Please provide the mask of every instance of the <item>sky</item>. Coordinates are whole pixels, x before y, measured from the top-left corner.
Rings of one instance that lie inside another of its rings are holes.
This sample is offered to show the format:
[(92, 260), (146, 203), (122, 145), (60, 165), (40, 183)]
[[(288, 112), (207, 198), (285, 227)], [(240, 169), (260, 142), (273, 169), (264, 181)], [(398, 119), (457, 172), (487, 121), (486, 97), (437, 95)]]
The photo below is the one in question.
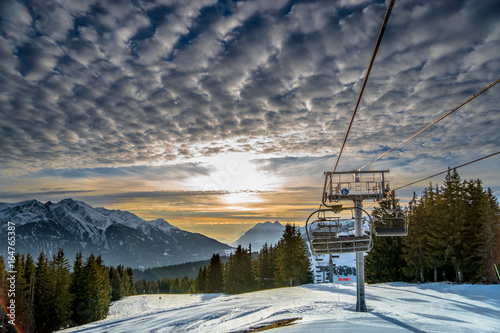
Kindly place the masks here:
[[(230, 243), (255, 223), (268, 221), (293, 222), (303, 225), (308, 215), (320, 205), (325, 171), (333, 171), (388, 3), (372, 0), (314, 1), (277, 0), (115, 1), (27, 1), (3, 0), (0, 6), (0, 202), (16, 202), (32, 199), (55, 202), (70, 197), (103, 208), (129, 210), (146, 219), (162, 218), (185, 230), (197, 232)], [(358, 168), (380, 155), (496, 80), (500, 78), (500, 2), (493, 0), (396, 1), (389, 22), (337, 170), (350, 171)], [(500, 83), (411, 141), (371, 165), (365, 170), (390, 170), (389, 181), (394, 188), (500, 150)], [(463, 179), (480, 179), (500, 196), (499, 155), (490, 158), (458, 170)], [(443, 176), (405, 188), (397, 193), (403, 203), (430, 184), (442, 184)]]

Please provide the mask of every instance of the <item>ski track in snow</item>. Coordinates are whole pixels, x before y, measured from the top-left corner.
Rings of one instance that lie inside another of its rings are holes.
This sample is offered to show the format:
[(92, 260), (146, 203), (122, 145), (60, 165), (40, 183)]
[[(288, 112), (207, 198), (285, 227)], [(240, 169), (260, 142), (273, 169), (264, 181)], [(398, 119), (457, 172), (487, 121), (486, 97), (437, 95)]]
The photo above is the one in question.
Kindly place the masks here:
[(295, 318), (302, 318), (293, 325), (266, 331), (271, 332), (470, 332), (498, 332), (500, 325), (500, 285), (455, 285), (447, 283), (433, 283), (419, 284), (393, 283), (369, 285), (365, 286), (368, 313), (356, 313), (356, 282), (340, 284), (339, 290), (336, 284), (307, 285), (289, 288), (281, 288), (237, 295), (214, 294), (178, 295), (173, 294), (141, 295), (128, 297), (113, 304), (107, 318), (101, 321), (61, 331), (62, 332), (202, 332), (239, 332), (279, 320)]

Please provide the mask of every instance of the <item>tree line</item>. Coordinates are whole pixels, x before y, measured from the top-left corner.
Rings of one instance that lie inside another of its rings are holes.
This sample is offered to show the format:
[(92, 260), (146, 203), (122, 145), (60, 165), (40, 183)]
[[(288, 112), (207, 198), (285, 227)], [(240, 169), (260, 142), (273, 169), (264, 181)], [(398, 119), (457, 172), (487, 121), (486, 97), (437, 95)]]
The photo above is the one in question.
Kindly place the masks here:
[(481, 180), (462, 180), (455, 170), (450, 170), (442, 186), (429, 185), (418, 198), (415, 192), (407, 210), (403, 211), (397, 200), (395, 205), (389, 201), (382, 201), (372, 214), (376, 225), (382, 226), (385, 218), (397, 212), (407, 216), (409, 223), (409, 232), (407, 237), (374, 237), (374, 247), (367, 257), (366, 264), (366, 280), (370, 283), (397, 281), (421, 282), (434, 281), (450, 281), (462, 283), (491, 283), (495, 281), (495, 272), (494, 265), (500, 263), (500, 207), (491, 189), (484, 189)]
[(226, 264), (222, 263), (218, 254), (213, 255), (208, 266), (199, 269), (198, 275), (193, 282), (190, 292), (197, 293), (223, 293), (234, 294), (285, 286), (299, 285), (313, 282), (313, 275), (310, 265), (307, 246), (300, 233), (299, 229), (293, 225), (287, 223), (282, 237), (275, 246), (264, 244), (255, 260), (252, 256), (251, 245), (248, 249), (238, 246), (234, 254), (230, 256)]
[(260, 250), (256, 258), (254, 258), (251, 247), (247, 249), (240, 246), (229, 257), (225, 263), (220, 254), (214, 254), (207, 265), (199, 268), (198, 273), (194, 279), (190, 279), (186, 276), (182, 279), (165, 279), (148, 281), (144, 279), (136, 281), (136, 290), (140, 293), (220, 293), (235, 294), (272, 288), (313, 283), (313, 275), (310, 265), (307, 246), (298, 228), (290, 224), (286, 224), (282, 237), (276, 245), (264, 245)]
[(147, 280), (145, 279), (137, 280), (135, 284), (135, 288), (139, 294), (155, 294), (162, 293), (160, 294), (170, 293), (174, 294), (187, 293), (189, 292), (193, 282), (193, 279), (185, 276), (181, 280), (177, 277), (173, 279), (168, 278), (164, 278), (159, 280)]
[[(180, 278), (186, 276), (191, 279), (194, 279), (197, 275), (198, 269), (208, 265), (210, 261), (209, 259), (205, 260), (192, 262), (188, 262), (180, 264), (157, 267), (144, 268), (140, 268), (134, 269), (134, 274), (136, 281), (144, 279), (147, 281), (152, 280), (161, 280), (165, 278), (173, 280), (178, 277)], [(221, 256), (223, 263), (227, 262), (228, 258), (227, 256)]]
[[(12, 292), (11, 281), (6, 279), (11, 275), (6, 269), (3, 257), (0, 256), (0, 299), (4, 305), (11, 304), (12, 299), (15, 303), (15, 326), (22, 332), (50, 332), (69, 327), (84, 324), (104, 318), (108, 312), (110, 302), (135, 293), (134, 275), (132, 269), (121, 266), (113, 267), (106, 267), (100, 255), (96, 257), (92, 254), (84, 260), (81, 252), (76, 255), (72, 272), (70, 270), (71, 266), (62, 249), (57, 252), (50, 260), (44, 252), (40, 253), (36, 261), (28, 252), (27, 256), (16, 253), (13, 268), (8, 271), (15, 271), (15, 296)], [(9, 332), (13, 326), (7, 322), (11, 319), (5, 315), (1, 317), (0, 332)]]

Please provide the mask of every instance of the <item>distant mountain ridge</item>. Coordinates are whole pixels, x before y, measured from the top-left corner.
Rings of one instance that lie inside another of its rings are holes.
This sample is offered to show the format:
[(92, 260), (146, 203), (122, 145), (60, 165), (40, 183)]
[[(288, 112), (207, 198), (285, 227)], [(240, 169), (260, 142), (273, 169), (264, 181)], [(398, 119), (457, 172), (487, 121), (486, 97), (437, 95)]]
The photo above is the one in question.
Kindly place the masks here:
[[(240, 245), (247, 248), (251, 243), (252, 251), (259, 251), (266, 242), (269, 245), (276, 245), (283, 235), (286, 226), (278, 221), (272, 222), (268, 221), (263, 223), (258, 223), (251, 228), (247, 231), (237, 240), (230, 245), (236, 247)], [(306, 238), (305, 231), (304, 227), (297, 225), (303, 237)]]
[(63, 247), (68, 259), (72, 262), (77, 252), (81, 251), (85, 255), (92, 253), (96, 255), (101, 254), (106, 265), (123, 265), (133, 267), (155, 267), (208, 259), (215, 253), (227, 254), (231, 252), (231, 247), (206, 236), (182, 230), (161, 219), (147, 221), (128, 211), (110, 210), (101, 207), (95, 208), (83, 202), (70, 199), (64, 199), (57, 203), (48, 202), (44, 204), (36, 200), (32, 200), (15, 203), (0, 203), (0, 233), (6, 237), (0, 237), (0, 253), (7, 258), (7, 222), (13, 222), (16, 226), (16, 252), (30, 253), (34, 256), (43, 251), (50, 256), (58, 251), (58, 247)]
[(259, 251), (266, 242), (269, 245), (275, 245), (279, 240), (283, 234), (284, 228), (286, 227), (276, 220), (274, 223), (268, 221), (263, 223), (258, 223), (251, 228), (247, 231), (237, 240), (230, 245), (235, 246), (241, 245), (243, 247), (248, 248), (251, 243), (252, 251)]

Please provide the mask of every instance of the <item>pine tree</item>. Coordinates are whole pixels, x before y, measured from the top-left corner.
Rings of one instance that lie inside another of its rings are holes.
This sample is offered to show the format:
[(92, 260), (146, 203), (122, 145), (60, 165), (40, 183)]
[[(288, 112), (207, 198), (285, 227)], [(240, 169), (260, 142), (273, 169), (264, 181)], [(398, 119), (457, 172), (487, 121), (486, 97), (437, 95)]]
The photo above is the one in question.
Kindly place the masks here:
[(36, 332), (50, 332), (52, 326), (51, 324), (50, 309), (53, 304), (51, 297), (53, 295), (55, 288), (49, 261), (45, 254), (41, 252), (37, 259), (35, 275), (35, 316)]
[(409, 222), (409, 229), (408, 236), (403, 239), (403, 257), (406, 261), (406, 265), (403, 269), (403, 273), (412, 280), (424, 282), (428, 280), (428, 274), (433, 264), (429, 258), (432, 253), (430, 244), (431, 242), (430, 238), (431, 230), (436, 220), (433, 212), (429, 209), (435, 201), (435, 193), (432, 185), (426, 189), (418, 200), (415, 192), (409, 204), (408, 216)]
[(66, 328), (70, 326), (72, 313), (71, 308), (73, 301), (73, 296), (70, 291), (71, 284), (70, 267), (69, 261), (65, 257), (63, 249), (61, 247), (58, 251), (57, 255), (54, 255), (51, 265), (52, 277), (54, 280), (54, 287), (52, 298), (51, 314), (50, 315), (53, 321), (53, 325), (50, 330), (51, 331), (58, 330), (62, 328)]
[(221, 293), (223, 290), (223, 265), (219, 253), (213, 255), (211, 259), (210, 258), (210, 263), (207, 269), (206, 276), (206, 281), (205, 292), (210, 293)]
[(96, 288), (93, 289), (96, 301), (97, 309), (95, 317), (95, 320), (99, 320), (104, 319), (109, 310), (109, 306), (111, 301), (111, 289), (109, 277), (108, 270), (104, 264), (100, 255), (96, 259), (96, 269), (94, 272), (91, 268), (90, 272), (93, 273), (95, 272), (95, 280), (94, 280)]
[(470, 279), (472, 283), (481, 282), (491, 282), (494, 278), (494, 271), (493, 266), (498, 260), (498, 255), (500, 239), (499, 229), (500, 223), (500, 211), (496, 199), (492, 194), (491, 189), (484, 191), (480, 180), (472, 181), (466, 183), (467, 203), (467, 219), (470, 231), (467, 235), (467, 240), (464, 245), (467, 246), (467, 255), (464, 261), (464, 273), (466, 280)]
[(136, 295), (136, 290), (135, 286), (133, 269), (131, 267), (127, 267), (126, 269), (127, 283), (127, 296), (134, 295)]
[(26, 282), (28, 286), (28, 310), (29, 314), (28, 315), (30, 319), (26, 326), (27, 326), (27, 331), (35, 331), (35, 282), (36, 278), (35, 277), (36, 269), (34, 261), (32, 256), (28, 253), (24, 262), (24, 267)]
[[(486, 239), (485, 241), (487, 244), (487, 259), (485, 279), (486, 282), (490, 283), (494, 280), (496, 276), (494, 266), (495, 263), (498, 267), (500, 264), (500, 207), (498, 202), (491, 188), (487, 188), (486, 195), (488, 200), (489, 206), (488, 212), (486, 215), (486, 219), (488, 220), (488, 224), (491, 228), (491, 232), (489, 233), (493, 239)], [(486, 234), (489, 230), (485, 230)]]
[(124, 295), (124, 290), (121, 277), (119, 271), (118, 273), (117, 269), (112, 266), (109, 269), (109, 276), (111, 287), (111, 300), (114, 301), (120, 300)]
[[(7, 302), (8, 287), (7, 289), (7, 277), (4, 258), (0, 254), (0, 300), (1, 304), (5, 305), (9, 304)], [(6, 316), (2, 315), (0, 315), (0, 333), (8, 332), (7, 331), (7, 320)]]
[(17, 253), (15, 256), (14, 267), (13, 271), (15, 272), (15, 296), (8, 300), (14, 299), (16, 312), (15, 313), (15, 320), (16, 326), (20, 328), (22, 332), (34, 332), (33, 315), (30, 311), (29, 288), (26, 278), (26, 273), (24, 269), (24, 256)]
[(81, 325), (87, 322), (86, 315), (83, 311), (85, 309), (87, 297), (85, 287), (87, 282), (86, 277), (84, 265), (82, 252), (78, 252), (75, 258), (73, 268), (73, 272), (71, 275), (71, 282), (70, 291), (74, 298), (72, 304), (72, 319), (73, 323), (77, 325)]
[(135, 290), (136, 290), (138, 294), (142, 294), (146, 293), (147, 285), (146, 280), (144, 279), (142, 279), (135, 282)]
[(207, 270), (207, 269), (206, 265), (203, 268), (199, 267), (198, 273), (193, 283), (191, 292), (194, 293), (206, 293)]
[(256, 268), (258, 284), (258, 289), (268, 289), (274, 287), (274, 274), (276, 270), (275, 264), (276, 260), (275, 251), (272, 245), (268, 246), (266, 242), (259, 253), (256, 264)]
[[(174, 294), (182, 293), (181, 288), (180, 281), (178, 277), (177, 277), (172, 281), (171, 282), (170, 289), (170, 293), (176, 293)], [(158, 292), (156, 289), (155, 293), (159, 293)], [(157, 289), (156, 287), (154, 288)]]
[(423, 281), (431, 280), (438, 281), (442, 279), (460, 282), (485, 282), (492, 281), (494, 275), (493, 266), (500, 258), (500, 210), (497, 202), (491, 191), (485, 191), (480, 180), (472, 181), (462, 181), (455, 170), (450, 170), (441, 189), (430, 186), (417, 201), (415, 195), (409, 206), (410, 229), (409, 234), (404, 241), (403, 251), (407, 266), (404, 270), (405, 274), (416, 279)]
[(444, 213), (443, 220), (438, 224), (442, 226), (440, 237), (444, 250), (443, 267), (445, 276), (447, 280), (462, 282), (462, 274), (464, 259), (466, 255), (466, 251), (463, 245), (466, 240), (464, 236), (468, 229), (465, 210), (466, 208), (464, 185), (455, 169), (448, 171), (442, 191), (442, 206), (438, 206), (440, 211)]
[(185, 276), (181, 279), (180, 283), (180, 287), (181, 293), (188, 293), (189, 290), (193, 281), (186, 276)]
[(278, 243), (277, 248), (275, 283), (275, 287), (280, 287), (305, 284), (306, 283), (313, 283), (313, 275), (310, 262), (308, 255), (308, 250), (305, 242), (301, 236), (300, 231), (294, 226), (296, 225), (287, 224), (282, 237)]
[[(125, 268), (124, 266), (120, 265), (119, 264), (116, 268), (117, 274), (119, 274), (120, 279), (121, 283), (122, 295), (125, 296), (135, 295), (134, 278), (133, 270), (129, 267)], [(111, 280), (111, 276), (110, 274), (110, 278)]]
[(108, 311), (111, 298), (111, 290), (108, 271), (99, 255), (96, 259), (93, 254), (90, 254), (84, 266), (81, 266), (81, 254), (79, 254), (75, 262), (75, 266), (73, 276), (72, 290), (76, 290), (75, 298), (76, 310), (73, 317), (76, 323), (79, 325), (94, 321), (100, 320), (104, 318)]
[(251, 253), (239, 245), (234, 254), (232, 254), (226, 264), (224, 279), (224, 289), (226, 293), (231, 294), (243, 293), (255, 290), (256, 286), (256, 280), (252, 268), (252, 260)]

